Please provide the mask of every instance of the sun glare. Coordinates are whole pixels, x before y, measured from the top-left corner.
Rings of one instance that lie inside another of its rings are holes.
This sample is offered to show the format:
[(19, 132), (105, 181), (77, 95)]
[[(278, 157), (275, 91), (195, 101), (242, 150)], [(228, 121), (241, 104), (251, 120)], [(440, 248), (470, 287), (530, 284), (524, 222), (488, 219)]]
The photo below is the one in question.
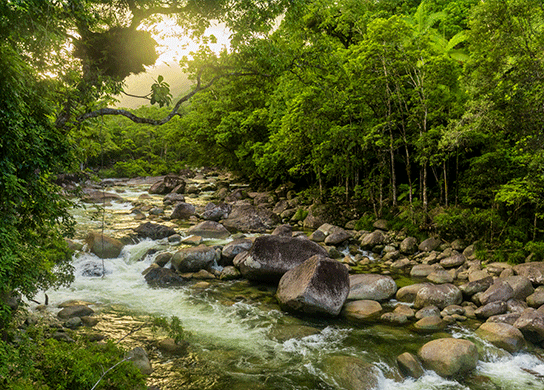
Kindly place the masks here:
[[(159, 55), (156, 66), (163, 64), (177, 64), (185, 56), (190, 56), (190, 52), (194, 52), (199, 49), (200, 43), (194, 41), (189, 37), (183, 35), (181, 27), (177, 25), (175, 21), (171, 18), (165, 18), (163, 21), (152, 26), (150, 30), (158, 44), (157, 50)], [(225, 47), (229, 48), (230, 42), (230, 32), (226, 27), (219, 24), (214, 24), (205, 31), (205, 36), (209, 37), (213, 35), (216, 39), (216, 43), (208, 43), (207, 46), (213, 51), (217, 53)]]

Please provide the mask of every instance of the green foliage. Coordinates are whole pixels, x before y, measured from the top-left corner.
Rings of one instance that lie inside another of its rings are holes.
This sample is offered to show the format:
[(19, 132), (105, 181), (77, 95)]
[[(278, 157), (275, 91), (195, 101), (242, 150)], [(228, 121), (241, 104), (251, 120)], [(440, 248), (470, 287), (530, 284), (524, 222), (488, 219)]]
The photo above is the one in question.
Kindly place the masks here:
[(122, 362), (104, 376), (95, 389), (145, 389), (145, 376), (129, 361), (123, 362), (126, 352), (110, 341), (104, 344), (89, 343), (79, 340), (75, 344), (58, 341), (44, 337), (44, 327), (30, 327), (25, 333), (18, 333), (16, 345), (0, 340), (0, 385), (5, 390), (48, 389), (90, 389), (98, 382), (105, 371), (116, 364)]
[(163, 76), (159, 75), (156, 81), (151, 87), (151, 98), (150, 103), (153, 105), (157, 103), (161, 109), (164, 105), (168, 106), (172, 103), (172, 95), (170, 92), (170, 88), (169, 84), (165, 82)]
[(153, 317), (152, 322), (152, 330), (154, 331), (161, 330), (166, 331), (169, 336), (177, 343), (178, 343), (186, 338), (186, 333), (179, 318), (173, 315), (170, 319), (163, 317)]

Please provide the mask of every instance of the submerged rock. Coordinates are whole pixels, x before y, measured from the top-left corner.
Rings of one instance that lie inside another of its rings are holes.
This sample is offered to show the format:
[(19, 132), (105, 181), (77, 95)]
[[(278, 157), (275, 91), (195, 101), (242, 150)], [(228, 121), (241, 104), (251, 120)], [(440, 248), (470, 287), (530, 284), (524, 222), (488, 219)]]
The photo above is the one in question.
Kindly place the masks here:
[(148, 284), (153, 287), (167, 287), (180, 286), (186, 284), (186, 280), (179, 275), (177, 273), (170, 269), (159, 267), (154, 267), (149, 269), (149, 270), (145, 276), (145, 279)]
[(377, 388), (381, 374), (380, 370), (377, 367), (358, 358), (350, 356), (331, 356), (326, 358), (324, 365), (324, 369), (334, 380), (335, 384), (334, 388), (340, 388), (346, 390), (372, 390)]
[(324, 314), (336, 317), (340, 312), (349, 292), (349, 276), (347, 268), (337, 261), (321, 255), (314, 255), (303, 263), (286, 272), (280, 280), (276, 296), (281, 307), (285, 310), (310, 314)]

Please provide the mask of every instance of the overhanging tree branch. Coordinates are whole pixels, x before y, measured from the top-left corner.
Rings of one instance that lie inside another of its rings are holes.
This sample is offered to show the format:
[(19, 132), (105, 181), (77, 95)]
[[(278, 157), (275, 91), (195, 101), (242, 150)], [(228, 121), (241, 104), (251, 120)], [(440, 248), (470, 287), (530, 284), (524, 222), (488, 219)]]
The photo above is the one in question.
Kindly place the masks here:
[(117, 115), (124, 116), (132, 121), (136, 123), (147, 124), (158, 126), (162, 125), (168, 122), (177, 115), (181, 105), (189, 100), (198, 93), (211, 87), (214, 83), (223, 78), (233, 77), (254, 76), (261, 75), (259, 76), (269, 77), (271, 76), (251, 71), (245, 72), (231, 72), (217, 75), (204, 85), (201, 84), (201, 80), (202, 68), (197, 77), (197, 83), (194, 89), (179, 99), (169, 114), (165, 117), (161, 119), (153, 119), (144, 117), (140, 117), (124, 109), (103, 108), (82, 114), (77, 118), (77, 122), (82, 122), (88, 119), (109, 115)]

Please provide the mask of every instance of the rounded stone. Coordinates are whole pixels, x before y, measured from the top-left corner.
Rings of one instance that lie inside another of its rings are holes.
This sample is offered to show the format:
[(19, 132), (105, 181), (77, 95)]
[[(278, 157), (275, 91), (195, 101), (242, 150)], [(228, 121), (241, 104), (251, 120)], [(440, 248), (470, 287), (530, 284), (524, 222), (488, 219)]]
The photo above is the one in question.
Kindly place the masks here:
[(425, 367), (434, 371), (441, 376), (448, 377), (468, 373), (475, 369), (479, 358), (477, 348), (471, 341), (461, 339), (449, 338), (443, 338), (428, 342), (419, 350), (418, 355)]

